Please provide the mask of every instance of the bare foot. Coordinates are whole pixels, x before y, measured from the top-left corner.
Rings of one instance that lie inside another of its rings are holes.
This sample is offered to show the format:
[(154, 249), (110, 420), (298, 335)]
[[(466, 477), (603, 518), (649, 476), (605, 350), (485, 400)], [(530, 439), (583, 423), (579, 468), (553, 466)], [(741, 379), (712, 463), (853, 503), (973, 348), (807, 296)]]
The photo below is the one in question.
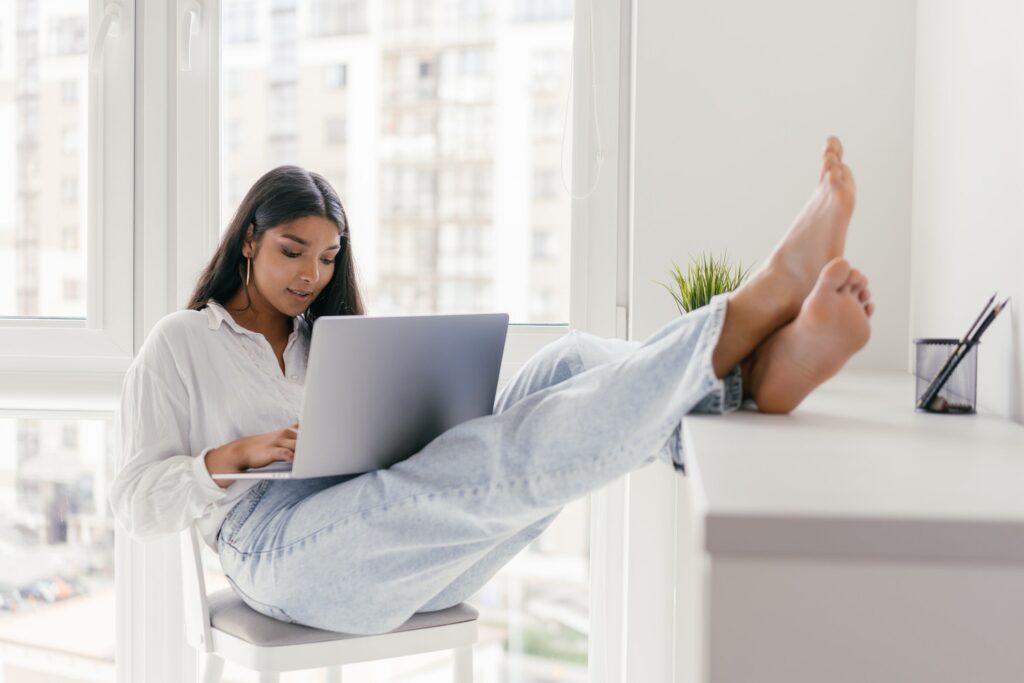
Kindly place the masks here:
[(854, 268), (843, 258), (834, 258), (823, 268), (812, 291), (804, 302), (796, 319), (767, 338), (754, 352), (745, 364), (750, 396), (755, 400), (760, 411), (768, 413), (786, 413), (792, 411), (815, 388), (838, 372), (849, 359), (866, 344), (870, 336), (869, 319), (874, 310), (866, 277)]
[(823, 152), (818, 185), (786, 234), (779, 243), (762, 270), (782, 278), (792, 290), (795, 303), (790, 302), (792, 318), (796, 316), (803, 301), (811, 291), (824, 265), (833, 259), (843, 255), (847, 229), (855, 205), (855, 185), (852, 173), (842, 160), (844, 150), (837, 137), (829, 137)]
[(824, 266), (843, 253), (847, 229), (854, 205), (855, 189), (852, 173), (842, 161), (843, 149), (838, 139), (830, 136), (823, 152), (818, 186), (789, 230), (766, 262), (739, 288), (728, 296), (728, 311), (722, 333), (711, 360), (717, 377), (722, 377), (744, 359), (749, 357), (762, 341), (797, 317)]

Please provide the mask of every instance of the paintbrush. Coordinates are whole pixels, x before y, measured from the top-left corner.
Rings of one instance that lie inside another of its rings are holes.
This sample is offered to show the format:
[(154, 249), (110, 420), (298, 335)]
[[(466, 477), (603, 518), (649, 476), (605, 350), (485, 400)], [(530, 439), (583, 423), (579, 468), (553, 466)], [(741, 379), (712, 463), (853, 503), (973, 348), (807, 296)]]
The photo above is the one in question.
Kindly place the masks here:
[(917, 408), (923, 408), (931, 402), (938, 390), (937, 386), (941, 378), (966, 343), (967, 343), (975, 329), (985, 316), (996, 297), (999, 292), (995, 292), (985, 305), (980, 313), (936, 374), (931, 383), (930, 383), (917, 404)]
[(1010, 296), (1008, 298), (991, 310), (977, 331), (967, 343), (962, 352), (953, 361), (950, 366), (938, 379), (938, 383), (933, 396), (924, 403), (930, 411), (941, 410), (940, 403), (936, 400), (940, 391), (959, 364), (975, 345), (979, 344), (981, 336), (1010, 301)]

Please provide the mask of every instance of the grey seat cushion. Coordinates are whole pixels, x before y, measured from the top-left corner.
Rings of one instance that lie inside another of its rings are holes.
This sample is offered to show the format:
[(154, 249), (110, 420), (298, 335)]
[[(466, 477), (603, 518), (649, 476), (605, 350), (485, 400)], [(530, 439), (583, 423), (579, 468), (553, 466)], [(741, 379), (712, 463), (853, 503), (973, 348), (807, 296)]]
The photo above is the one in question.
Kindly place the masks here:
[[(336, 640), (361, 638), (365, 635), (339, 633), (276, 620), (255, 611), (243, 602), (230, 587), (211, 594), (208, 599), (212, 627), (258, 646), (276, 646), (295, 645)], [(433, 612), (417, 613), (392, 632), (408, 631), (470, 621), (478, 619), (478, 611), (469, 605), (463, 603), (450, 608)]]

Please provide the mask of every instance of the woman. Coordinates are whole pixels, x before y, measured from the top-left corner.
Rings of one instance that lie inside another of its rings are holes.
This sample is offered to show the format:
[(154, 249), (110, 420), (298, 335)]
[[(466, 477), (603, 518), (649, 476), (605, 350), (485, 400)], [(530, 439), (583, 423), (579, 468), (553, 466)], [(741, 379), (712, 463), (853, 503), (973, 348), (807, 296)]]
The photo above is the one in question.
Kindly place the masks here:
[(497, 395), (493, 414), (458, 425), (409, 458), (386, 469), (362, 474), (302, 480), (213, 481), (211, 473), (239, 471), (293, 458), (311, 326), (320, 315), (363, 314), (345, 212), (335, 192), (321, 176), (296, 167), (280, 167), (263, 176), (246, 195), (185, 310), (169, 314), (155, 325), (125, 377), (120, 415), (123, 461), (109, 492), (116, 519), (137, 539), (179, 532), (195, 521), (240, 597), (255, 610), (278, 619), (336, 631), (364, 634), (390, 631), (417, 612), (444, 609), (467, 599), (549, 525), (564, 505), (659, 457), (681, 471), (680, 421), (689, 411), (726, 412), (737, 409), (745, 392), (765, 411), (786, 413), (866, 343), (872, 306), (865, 278), (840, 257), (853, 204), (853, 180), (834, 137), (826, 145), (820, 181), (810, 201), (763, 268), (736, 291), (668, 324), (643, 343), (601, 338), (573, 331), (535, 355)]

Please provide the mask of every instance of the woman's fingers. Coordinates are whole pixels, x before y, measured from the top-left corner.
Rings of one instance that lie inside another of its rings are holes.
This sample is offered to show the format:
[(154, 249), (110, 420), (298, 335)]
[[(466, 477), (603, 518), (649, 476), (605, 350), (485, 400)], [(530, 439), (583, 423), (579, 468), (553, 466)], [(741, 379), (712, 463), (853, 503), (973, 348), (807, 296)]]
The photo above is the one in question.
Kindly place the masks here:
[(285, 437), (278, 440), (277, 445), (285, 447), (294, 452), (296, 445), (297, 439)]

